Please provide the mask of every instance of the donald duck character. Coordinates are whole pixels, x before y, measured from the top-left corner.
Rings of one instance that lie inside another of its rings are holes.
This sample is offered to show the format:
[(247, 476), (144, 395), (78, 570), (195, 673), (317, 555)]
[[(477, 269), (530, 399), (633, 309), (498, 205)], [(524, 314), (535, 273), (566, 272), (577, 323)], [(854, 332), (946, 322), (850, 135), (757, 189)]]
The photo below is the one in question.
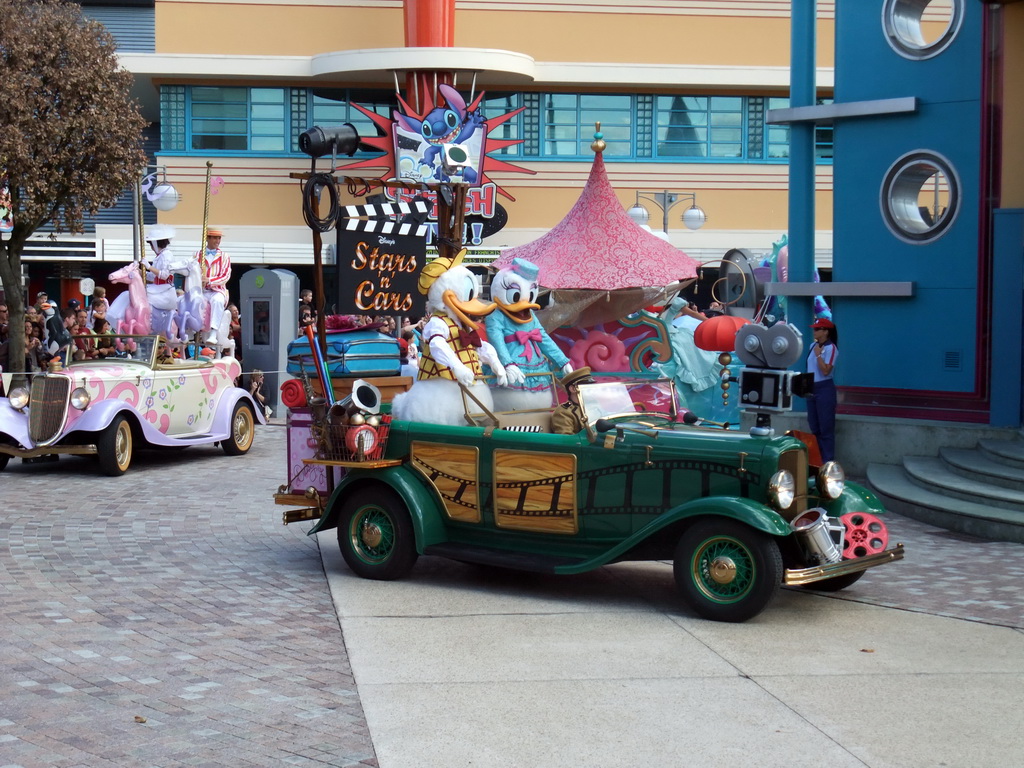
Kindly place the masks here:
[(493, 346), (480, 338), (478, 320), (494, 310), (495, 304), (485, 304), (478, 299), (481, 289), (479, 278), (461, 263), (466, 253), (465, 248), (453, 257), (438, 258), (423, 267), (417, 289), (428, 296), (426, 306), (429, 317), (422, 331), (422, 344), (418, 378), (409, 391), (394, 397), (392, 408), (395, 419), (452, 425), (466, 425), (465, 408), (459, 385), (466, 387), (488, 409), (494, 409), (489, 387), (480, 377), (483, 373), (481, 361), (487, 363), (495, 373), (500, 386), (506, 383), (505, 370)]
[(573, 368), (566, 355), (551, 338), (532, 311), (540, 308), (536, 302), (539, 292), (539, 267), (524, 258), (514, 258), (511, 267), (498, 271), (491, 283), (491, 295), (499, 311), (488, 315), (485, 322), (488, 336), (505, 368), (508, 388), (495, 389), (492, 394), (498, 411), (550, 408), (552, 404), (551, 377), (527, 374), (550, 373), (553, 366), (562, 370), (563, 374), (571, 372)]

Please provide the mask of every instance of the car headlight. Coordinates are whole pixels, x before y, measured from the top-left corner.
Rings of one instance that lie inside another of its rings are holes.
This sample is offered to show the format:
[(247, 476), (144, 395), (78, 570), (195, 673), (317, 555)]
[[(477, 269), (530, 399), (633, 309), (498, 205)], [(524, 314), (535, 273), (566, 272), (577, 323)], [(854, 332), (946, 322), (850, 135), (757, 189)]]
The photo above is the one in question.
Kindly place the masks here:
[(819, 493), (831, 499), (837, 499), (842, 494), (845, 487), (845, 473), (840, 464), (834, 461), (828, 461), (821, 466), (817, 475), (817, 488)]
[(9, 401), (12, 407), (20, 411), (24, 409), (28, 404), (30, 400), (30, 395), (29, 390), (21, 387), (12, 390), (9, 395)]
[(773, 474), (770, 480), (768, 489), (770, 498), (777, 508), (781, 510), (788, 509), (792, 504), (795, 498), (795, 481), (791, 472), (787, 470), (780, 470)]
[(86, 409), (91, 402), (91, 397), (87, 391), (83, 388), (79, 387), (72, 391), (70, 398), (70, 403), (75, 409), (82, 410)]

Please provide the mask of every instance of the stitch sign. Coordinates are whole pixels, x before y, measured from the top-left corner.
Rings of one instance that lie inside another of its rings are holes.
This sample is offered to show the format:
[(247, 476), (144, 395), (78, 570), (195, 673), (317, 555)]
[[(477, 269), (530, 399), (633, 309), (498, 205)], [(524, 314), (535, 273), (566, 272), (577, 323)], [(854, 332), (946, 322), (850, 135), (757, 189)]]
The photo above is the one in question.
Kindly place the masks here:
[(351, 231), (339, 229), (337, 246), (338, 282), (338, 298), (336, 311), (343, 314), (372, 315), (405, 315), (418, 316), (424, 314), (424, 298), (417, 290), (418, 277), (425, 262), (426, 243), (423, 237), (393, 233)]

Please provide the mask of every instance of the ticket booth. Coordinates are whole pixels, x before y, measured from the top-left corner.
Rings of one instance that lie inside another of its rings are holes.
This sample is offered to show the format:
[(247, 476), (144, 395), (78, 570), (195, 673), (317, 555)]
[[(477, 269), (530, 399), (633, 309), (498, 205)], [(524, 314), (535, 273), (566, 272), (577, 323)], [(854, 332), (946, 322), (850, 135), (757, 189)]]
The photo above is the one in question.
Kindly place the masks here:
[[(242, 275), (240, 284), (241, 300), (241, 340), (243, 367), (246, 373), (258, 368), (264, 372), (264, 394), (268, 405), (280, 413), (280, 385), (287, 377), (287, 344), (297, 337), (299, 280), (296, 274), (287, 269), (251, 269)], [(247, 376), (244, 385), (248, 386)]]

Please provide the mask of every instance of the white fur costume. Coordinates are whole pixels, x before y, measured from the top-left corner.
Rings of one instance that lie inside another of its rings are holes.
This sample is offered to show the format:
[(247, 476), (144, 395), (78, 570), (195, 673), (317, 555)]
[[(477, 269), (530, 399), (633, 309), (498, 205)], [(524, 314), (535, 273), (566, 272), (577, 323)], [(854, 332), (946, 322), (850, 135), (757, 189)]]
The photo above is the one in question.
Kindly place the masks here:
[[(451, 325), (443, 318), (448, 317), (459, 333), (470, 334), (478, 329), (472, 317), (487, 315), (495, 306), (483, 304), (476, 298), (480, 292), (479, 278), (460, 264), (465, 250), (453, 258), (437, 259), (424, 267), (420, 280), (420, 291), (427, 293), (427, 308), (433, 315), (423, 329), (424, 358), (432, 358), (441, 375), (430, 375), (422, 361), (419, 377), (410, 390), (395, 397), (391, 408), (396, 419), (451, 425), (467, 425), (460, 383), (468, 388), (489, 411), (494, 407), (489, 388), (460, 357), (457, 340), (453, 338)], [(504, 369), (493, 347), (488, 342), (481, 342), (479, 347), (473, 346), (480, 361), (490, 365), (501, 385), (506, 381)], [(469, 412), (480, 412), (479, 406), (469, 400)]]

